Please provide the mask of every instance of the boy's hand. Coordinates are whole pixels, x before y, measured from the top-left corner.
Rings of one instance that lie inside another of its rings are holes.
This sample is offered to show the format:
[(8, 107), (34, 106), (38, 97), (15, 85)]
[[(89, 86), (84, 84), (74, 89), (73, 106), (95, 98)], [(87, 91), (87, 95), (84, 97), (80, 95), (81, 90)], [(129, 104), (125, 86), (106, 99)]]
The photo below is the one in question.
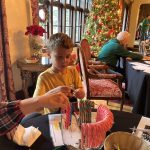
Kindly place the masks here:
[(76, 89), (74, 92), (74, 96), (77, 98), (82, 99), (84, 98), (85, 94), (83, 89)]

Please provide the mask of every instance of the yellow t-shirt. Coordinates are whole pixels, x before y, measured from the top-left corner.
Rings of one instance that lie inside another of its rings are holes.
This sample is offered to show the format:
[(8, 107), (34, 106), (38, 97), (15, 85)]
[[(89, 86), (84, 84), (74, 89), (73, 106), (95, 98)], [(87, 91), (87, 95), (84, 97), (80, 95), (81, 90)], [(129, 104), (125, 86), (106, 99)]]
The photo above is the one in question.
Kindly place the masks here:
[[(55, 88), (59, 86), (73, 86), (75, 90), (76, 89), (80, 88), (82, 87), (82, 83), (78, 72), (74, 66), (68, 66), (63, 72), (55, 73), (53, 72), (51, 68), (47, 69), (47, 70), (40, 74), (37, 80), (36, 89), (35, 89), (33, 97), (42, 95), (49, 91), (50, 90)], [(46, 114), (50, 112), (50, 110), (48, 109), (44, 109), (44, 114)]]

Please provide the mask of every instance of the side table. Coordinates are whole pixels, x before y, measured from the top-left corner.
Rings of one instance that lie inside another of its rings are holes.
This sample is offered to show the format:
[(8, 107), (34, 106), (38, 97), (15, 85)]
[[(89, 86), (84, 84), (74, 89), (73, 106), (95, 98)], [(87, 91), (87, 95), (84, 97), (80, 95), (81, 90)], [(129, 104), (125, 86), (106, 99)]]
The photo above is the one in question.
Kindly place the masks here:
[(21, 59), (17, 61), (17, 67), (20, 68), (22, 81), (22, 89), (24, 93), (25, 98), (28, 98), (29, 97), (28, 90), (28, 81), (31, 79), (32, 75), (32, 74), (37, 73), (43, 72), (44, 71), (50, 67), (52, 65), (50, 64), (44, 64), (46, 65), (41, 64), (41, 62), (40, 61), (36, 63), (28, 63), (23, 59)]

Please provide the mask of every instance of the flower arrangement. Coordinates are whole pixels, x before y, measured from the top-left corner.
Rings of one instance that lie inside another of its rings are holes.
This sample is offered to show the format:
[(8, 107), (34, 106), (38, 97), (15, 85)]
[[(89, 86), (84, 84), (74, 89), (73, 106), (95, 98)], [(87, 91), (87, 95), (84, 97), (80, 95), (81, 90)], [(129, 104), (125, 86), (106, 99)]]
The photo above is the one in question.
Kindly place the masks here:
[(30, 25), (32, 26), (28, 26), (26, 29), (28, 30), (25, 32), (25, 35), (31, 35), (38, 36), (36, 35), (43, 36), (43, 33), (46, 33), (45, 29), (42, 27), (38, 25)]
[(38, 56), (40, 52), (40, 51), (44, 46), (43, 41), (41, 37), (41, 35), (42, 37), (44, 33), (46, 33), (45, 29), (41, 26), (37, 25), (30, 25), (32, 26), (28, 26), (26, 29), (25, 35), (29, 35), (29, 39), (31, 51), (31, 56)]

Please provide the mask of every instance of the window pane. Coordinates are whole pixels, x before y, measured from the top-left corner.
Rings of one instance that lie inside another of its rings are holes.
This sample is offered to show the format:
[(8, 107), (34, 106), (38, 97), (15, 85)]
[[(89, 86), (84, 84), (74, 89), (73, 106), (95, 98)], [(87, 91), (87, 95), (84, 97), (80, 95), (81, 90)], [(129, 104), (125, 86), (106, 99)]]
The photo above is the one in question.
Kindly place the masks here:
[(79, 12), (77, 12), (76, 15), (76, 25), (77, 27), (80, 21), (79, 18)]
[(66, 10), (66, 26), (69, 26), (69, 19), (70, 15), (69, 11), (71, 10), (67, 9)]
[(92, 1), (93, 0), (87, 0), (87, 3), (86, 8), (90, 10), (91, 9)]
[(71, 21), (72, 18), (71, 15), (72, 17), (71, 12), (71, 10), (67, 9), (66, 10), (66, 35), (67, 33), (70, 37), (71, 35), (72, 23), (72, 19)]
[(65, 2), (65, 0), (60, 0), (60, 2), (64, 4)]
[(80, 3), (80, 7), (84, 9), (85, 1), (86, 0), (82, 0)]
[(70, 4), (70, 0), (66, 0), (66, 3), (69, 4)]
[(54, 5), (53, 10), (53, 33), (57, 33), (58, 31), (58, 19), (59, 21), (58, 14), (58, 7), (55, 7)]
[(71, 0), (71, 5), (74, 6), (75, 6), (76, 2), (75, 4), (76, 1), (75, 0)]
[(71, 29), (73, 28), (69, 27), (66, 26), (66, 34), (70, 36), (71, 38)]
[(80, 7), (80, 0), (77, 0), (77, 7)]
[(77, 10), (76, 17), (76, 33), (75, 38), (76, 36), (75, 41), (78, 42), (80, 41), (81, 25), (80, 27), (81, 19), (81, 13), (78, 11)]
[(75, 41), (78, 42), (80, 41), (80, 27), (76, 27), (76, 37)]

